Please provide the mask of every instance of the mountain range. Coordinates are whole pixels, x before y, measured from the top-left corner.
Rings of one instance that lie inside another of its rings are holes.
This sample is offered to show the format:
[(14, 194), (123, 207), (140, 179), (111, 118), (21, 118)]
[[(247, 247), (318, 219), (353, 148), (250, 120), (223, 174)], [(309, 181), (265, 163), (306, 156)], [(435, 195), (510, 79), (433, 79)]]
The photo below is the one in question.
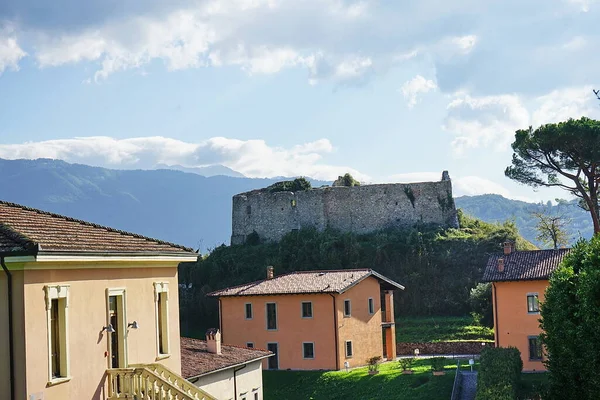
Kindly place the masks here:
[[(27, 160), (0, 160), (0, 199), (105, 225), (185, 245), (199, 250), (204, 253), (224, 243), (228, 245), (231, 232), (231, 208), (232, 196), (238, 193), (265, 187), (283, 178), (263, 179), (220, 175), (202, 176), (202, 169), (186, 172), (175, 170), (185, 168), (176, 166), (169, 169), (145, 170), (115, 170), (47, 159)], [(574, 242), (579, 236), (590, 237), (592, 230), (591, 223), (586, 212), (580, 209), (572, 202), (559, 205), (533, 204), (504, 198), (498, 195), (456, 197), (456, 205), (468, 214), (485, 221), (498, 222), (513, 219), (523, 236), (534, 243), (539, 244), (535, 239), (535, 222), (529, 213), (533, 210), (559, 211), (571, 218), (570, 233)], [(210, 174), (221, 172), (231, 175), (236, 171), (205, 171)], [(312, 180), (313, 186), (320, 186), (328, 182)]]

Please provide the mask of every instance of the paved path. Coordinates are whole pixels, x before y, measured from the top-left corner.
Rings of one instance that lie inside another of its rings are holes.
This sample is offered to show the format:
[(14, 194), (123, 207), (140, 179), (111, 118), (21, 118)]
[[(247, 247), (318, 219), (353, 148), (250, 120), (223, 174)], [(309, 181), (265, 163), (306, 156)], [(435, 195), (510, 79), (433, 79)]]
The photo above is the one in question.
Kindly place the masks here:
[(473, 400), (475, 399), (477, 384), (477, 372), (464, 371), (462, 372), (461, 393), (460, 400)]

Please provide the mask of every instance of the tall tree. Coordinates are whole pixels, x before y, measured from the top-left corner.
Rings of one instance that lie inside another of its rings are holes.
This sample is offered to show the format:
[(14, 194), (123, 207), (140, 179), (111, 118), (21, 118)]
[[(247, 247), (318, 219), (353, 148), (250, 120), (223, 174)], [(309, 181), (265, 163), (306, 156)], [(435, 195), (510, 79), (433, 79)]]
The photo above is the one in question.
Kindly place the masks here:
[(516, 132), (515, 140), (512, 144), (513, 152), (512, 165), (506, 168), (505, 175), (518, 182), (535, 187), (545, 186), (562, 188), (580, 199), (580, 205), (590, 213), (593, 223), (595, 233), (600, 232), (600, 207), (599, 203), (600, 165), (600, 121), (583, 117), (577, 120), (571, 119), (565, 122), (543, 125), (535, 130), (531, 127)]
[(551, 246), (555, 249), (568, 245), (569, 241), (569, 236), (567, 232), (567, 227), (570, 222), (570, 220), (562, 214), (552, 214), (542, 211), (534, 211), (530, 213), (536, 219), (536, 226), (537, 234), (536, 239), (545, 244)]
[(600, 368), (600, 313), (598, 305), (600, 290), (600, 236), (597, 235), (589, 241), (580, 241), (566, 258), (560, 268), (552, 274), (541, 308), (542, 341), (545, 347), (547, 359), (545, 363), (549, 371), (550, 389), (548, 400), (590, 400), (597, 399), (600, 392), (600, 376), (597, 372)]

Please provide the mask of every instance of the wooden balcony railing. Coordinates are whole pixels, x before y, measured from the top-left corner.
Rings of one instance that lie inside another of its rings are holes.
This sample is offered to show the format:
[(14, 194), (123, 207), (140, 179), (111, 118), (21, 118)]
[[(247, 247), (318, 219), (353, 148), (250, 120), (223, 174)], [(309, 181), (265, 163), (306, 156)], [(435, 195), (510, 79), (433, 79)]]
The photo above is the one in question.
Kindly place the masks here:
[(211, 396), (172, 371), (160, 364), (146, 364), (144, 365), (133, 365), (129, 368), (111, 369), (107, 370), (108, 378), (108, 396), (109, 400), (122, 399), (149, 400), (218, 400)]

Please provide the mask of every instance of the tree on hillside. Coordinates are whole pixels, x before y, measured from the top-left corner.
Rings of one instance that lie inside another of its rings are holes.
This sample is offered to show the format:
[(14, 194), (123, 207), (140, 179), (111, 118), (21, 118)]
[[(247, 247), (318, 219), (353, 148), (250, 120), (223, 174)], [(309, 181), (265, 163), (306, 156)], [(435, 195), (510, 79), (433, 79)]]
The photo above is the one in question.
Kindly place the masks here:
[(531, 214), (536, 220), (537, 240), (555, 249), (567, 246), (569, 243), (570, 238), (567, 232), (568, 225), (571, 221), (563, 214), (557, 214), (553, 215), (543, 211), (532, 211)]
[(580, 241), (566, 258), (560, 268), (552, 274), (541, 310), (541, 327), (544, 332), (541, 336), (546, 352), (547, 359), (545, 363), (549, 371), (550, 391), (548, 399), (553, 400), (597, 399), (600, 392), (600, 330), (600, 313), (598, 305), (600, 290), (600, 236), (596, 236), (590, 241)]
[(600, 232), (600, 214), (599, 195), (600, 173), (600, 121), (583, 117), (578, 120), (570, 119), (563, 123), (542, 125), (535, 130), (531, 127), (516, 131), (515, 140), (512, 144), (513, 152), (512, 165), (506, 168), (505, 175), (518, 182), (535, 187), (545, 186), (562, 188), (580, 199), (580, 205), (590, 213), (594, 228), (594, 233)]

